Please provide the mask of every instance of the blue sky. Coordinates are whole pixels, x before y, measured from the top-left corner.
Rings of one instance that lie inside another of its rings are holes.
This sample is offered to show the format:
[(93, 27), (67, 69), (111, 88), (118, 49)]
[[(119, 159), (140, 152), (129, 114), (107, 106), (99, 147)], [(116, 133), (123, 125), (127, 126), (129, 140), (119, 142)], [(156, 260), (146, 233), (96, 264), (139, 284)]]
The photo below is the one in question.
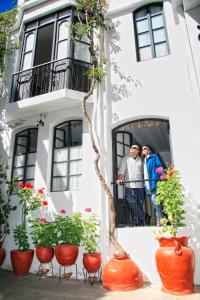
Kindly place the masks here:
[(15, 6), (16, 6), (17, 0), (13, 1), (14, 0), (0, 0), (0, 13), (5, 11), (9, 10)]

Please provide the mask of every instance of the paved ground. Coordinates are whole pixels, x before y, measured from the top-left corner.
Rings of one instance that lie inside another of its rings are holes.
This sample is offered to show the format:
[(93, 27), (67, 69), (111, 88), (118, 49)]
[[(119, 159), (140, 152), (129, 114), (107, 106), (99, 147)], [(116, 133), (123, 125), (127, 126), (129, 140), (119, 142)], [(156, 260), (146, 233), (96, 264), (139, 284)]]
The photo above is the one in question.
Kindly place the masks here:
[(14, 275), (13, 272), (0, 269), (0, 300), (71, 300), (91, 300), (95, 299), (116, 300), (141, 300), (145, 299), (152, 300), (177, 300), (181, 299), (188, 300), (200, 300), (200, 287), (196, 287), (194, 295), (182, 296), (174, 296), (166, 294), (160, 291), (160, 286), (145, 284), (143, 288), (139, 290), (127, 292), (110, 292), (106, 290), (98, 283), (96, 283), (92, 286), (87, 282), (86, 284), (81, 280), (78, 281), (70, 279), (63, 279), (59, 285), (58, 282), (58, 278), (49, 277), (38, 280), (38, 276), (34, 275), (30, 275), (23, 277)]

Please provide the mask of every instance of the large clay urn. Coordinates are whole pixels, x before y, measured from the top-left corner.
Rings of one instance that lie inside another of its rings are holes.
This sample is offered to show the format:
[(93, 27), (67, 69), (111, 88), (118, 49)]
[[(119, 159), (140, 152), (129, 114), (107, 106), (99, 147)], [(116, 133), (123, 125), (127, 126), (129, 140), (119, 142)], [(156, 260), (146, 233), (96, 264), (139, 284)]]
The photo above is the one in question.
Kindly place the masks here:
[(63, 266), (67, 266), (75, 264), (79, 251), (79, 247), (74, 245), (62, 244), (61, 245), (57, 245), (55, 248), (55, 255), (57, 260), (59, 264)]
[(84, 253), (83, 256), (83, 264), (88, 273), (96, 273), (99, 269), (101, 265), (102, 261), (101, 253)]
[(16, 249), (15, 250), (11, 250), (10, 255), (11, 253), (11, 261), (14, 273), (17, 275), (23, 275), (23, 276), (28, 274), (31, 266), (34, 254), (34, 250), (32, 249), (30, 249), (26, 251), (20, 251)]
[(168, 238), (164, 237), (158, 238), (160, 246), (156, 252), (156, 263), (157, 267), (162, 283), (162, 289), (164, 292), (176, 295), (185, 295), (193, 293), (193, 288), (194, 266), (194, 254), (192, 249), (188, 247), (188, 237), (184, 236), (179, 237), (170, 237)]
[(2, 265), (4, 261), (6, 256), (6, 252), (4, 248), (3, 247), (3, 241), (0, 241), (0, 267)]
[(113, 255), (115, 256), (107, 262), (103, 269), (102, 275), (103, 283), (103, 287), (109, 290), (118, 291), (126, 291), (135, 290), (141, 288), (143, 285), (142, 273), (138, 267), (128, 255), (121, 256), (117, 255)]
[(38, 260), (42, 263), (47, 263), (51, 262), (52, 259), (54, 255), (54, 248), (52, 247), (40, 246), (36, 246), (36, 255)]

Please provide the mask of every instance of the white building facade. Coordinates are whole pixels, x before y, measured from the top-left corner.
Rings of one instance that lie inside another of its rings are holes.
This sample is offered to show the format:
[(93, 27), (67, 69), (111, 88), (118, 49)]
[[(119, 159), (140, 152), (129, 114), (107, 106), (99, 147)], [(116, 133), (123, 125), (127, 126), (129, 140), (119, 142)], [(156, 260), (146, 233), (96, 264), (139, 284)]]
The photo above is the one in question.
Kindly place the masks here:
[[(117, 215), (116, 224), (116, 237), (142, 270), (145, 281), (159, 282), (154, 257), (158, 244), (154, 236), (151, 221), (143, 227), (130, 219), (130, 212), (123, 198), (123, 187), (117, 189), (114, 183), (122, 157), (127, 154), (132, 143), (149, 144), (160, 156), (165, 166), (173, 162), (181, 173), (183, 185), (185, 189), (186, 227), (179, 231), (190, 236), (190, 246), (195, 250), (195, 283), (200, 285), (200, 238), (198, 233), (200, 229), (199, 211), (200, 207), (198, 148), (200, 148), (200, 142), (198, 138), (200, 105), (200, 32), (198, 28), (200, 21), (200, 1), (178, 0), (151, 1), (147, 0), (127, 0), (123, 1), (109, 0), (108, 16), (115, 25), (115, 32), (105, 33), (105, 46), (107, 62), (107, 75), (104, 83), (90, 100), (89, 111), (94, 118), (94, 126), (101, 155), (100, 169), (114, 194)], [(21, 46), (7, 63), (6, 119), (10, 128), (3, 131), (1, 145), (4, 154), (9, 157), (9, 176), (20, 175), (22, 181), (30, 181), (36, 188), (45, 187), (49, 205), (46, 209), (46, 216), (51, 217), (62, 209), (66, 210), (68, 215), (77, 210), (82, 211), (88, 206), (99, 215), (102, 223), (101, 236), (101, 248), (105, 263), (114, 251), (109, 245), (108, 229), (109, 219), (107, 198), (95, 174), (93, 163), (94, 156), (90, 142), (88, 130), (82, 112), (83, 94), (88, 91), (89, 83), (86, 72), (90, 65), (87, 40), (75, 42), (70, 35), (70, 24), (76, 21), (76, 13), (74, 9), (74, 1), (58, 0), (34, 0), (26, 1), (20, 0), (19, 5), (19, 16), (14, 31), (22, 40)], [(15, 246), (10, 234), (5, 241), (5, 248), (11, 251)], [(12, 213), (11, 230), (19, 221), (19, 211)], [(82, 276), (82, 266), (81, 249), (78, 261), (79, 276)], [(38, 263), (35, 257), (30, 272), (38, 272)], [(8, 254), (3, 267), (11, 268), (10, 258)]]

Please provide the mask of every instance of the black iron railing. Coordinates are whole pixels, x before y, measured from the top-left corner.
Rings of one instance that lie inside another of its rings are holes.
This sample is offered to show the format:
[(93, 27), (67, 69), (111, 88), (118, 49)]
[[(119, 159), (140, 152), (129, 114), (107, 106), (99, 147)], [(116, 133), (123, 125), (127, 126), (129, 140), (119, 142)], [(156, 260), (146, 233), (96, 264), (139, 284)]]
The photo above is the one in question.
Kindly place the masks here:
[(87, 73), (92, 64), (87, 63), (77, 60), (67, 58), (60, 60), (54, 61), (37, 66), (30, 69), (18, 72), (13, 74), (13, 78), (11, 94), (11, 102), (13, 102), (47, 93), (61, 89), (66, 88), (72, 89), (77, 91), (86, 92), (89, 90), (90, 82)]

